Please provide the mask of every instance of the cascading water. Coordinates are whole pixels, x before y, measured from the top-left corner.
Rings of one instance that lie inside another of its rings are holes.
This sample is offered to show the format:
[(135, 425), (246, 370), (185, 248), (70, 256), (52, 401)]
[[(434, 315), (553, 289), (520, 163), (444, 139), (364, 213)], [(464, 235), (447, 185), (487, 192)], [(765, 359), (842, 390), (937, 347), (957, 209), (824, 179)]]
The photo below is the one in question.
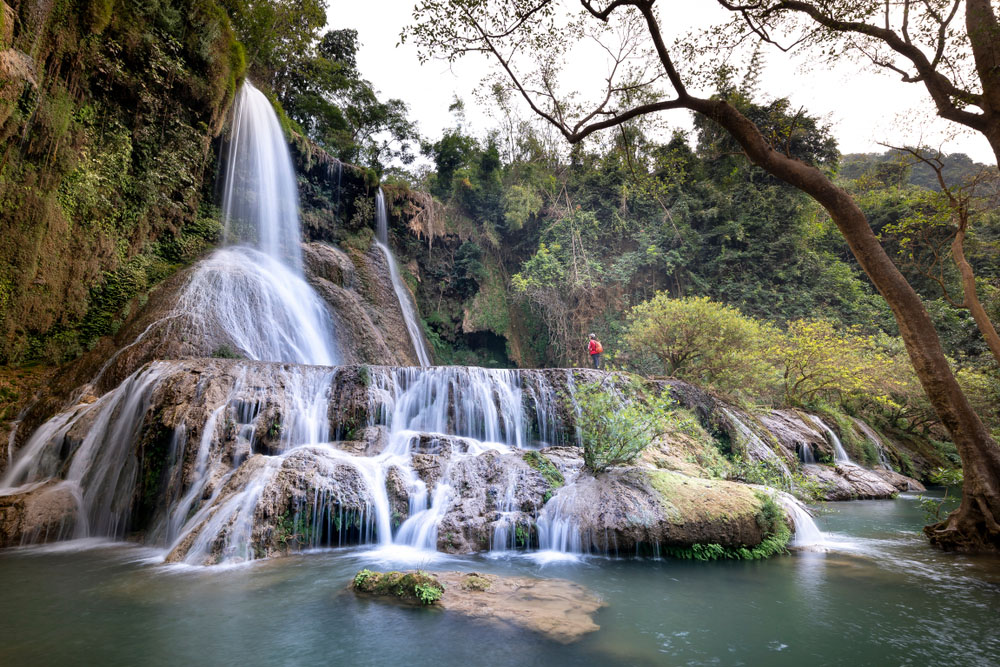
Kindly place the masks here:
[[(114, 391), (108, 393), (93, 403), (58, 415), (41, 426), (33, 435), (0, 481), (0, 495), (23, 493), (26, 489), (50, 479), (59, 477), (72, 488), (78, 503), (77, 520), (72, 534), (59, 536), (80, 538), (91, 536), (122, 537), (126, 530), (138, 468), (137, 460), (130, 454), (151, 401), (152, 392), (167, 366), (160, 362), (149, 365), (131, 376)], [(79, 441), (72, 437), (74, 428), (80, 424), (88, 424), (85, 435)], [(64, 462), (69, 458), (68, 469)]]
[(835, 462), (847, 465), (855, 465), (848, 455), (836, 433), (818, 417), (814, 415), (808, 415), (809, 419), (821, 429), (825, 434), (827, 439), (834, 448), (835, 456)]
[(790, 518), (794, 526), (794, 535), (788, 546), (802, 548), (823, 546), (826, 542), (826, 538), (802, 503), (793, 496), (787, 493), (778, 491), (776, 495), (779, 502)]
[[(518, 371), (452, 367), (439, 367), (428, 369), (402, 368), (376, 373), (371, 387), (372, 415), (382, 415), (389, 429), (387, 447), (377, 459), (382, 471), (371, 488), (374, 496), (384, 491), (386, 471), (393, 466), (403, 471), (408, 483), (410, 515), (393, 537), (391, 533), (387, 499), (376, 502), (379, 542), (384, 546), (399, 544), (426, 549), (435, 549), (437, 544), (437, 525), (448, 509), (454, 497), (450, 476), (451, 468), (459, 461), (491, 450), (504, 453), (527, 446), (529, 426), (527, 414), (524, 409), (520, 377)], [(443, 439), (452, 450), (448, 465), (435, 487), (428, 505), (427, 486), (418, 479), (411, 466), (410, 454), (415, 443), (427, 436)]]
[(225, 338), (249, 359), (324, 365), (338, 364), (332, 320), (326, 306), (303, 277), (297, 185), (291, 159), (278, 119), (266, 97), (247, 80), (241, 89), (234, 106), (232, 127), (224, 171), (223, 208), (227, 241), (240, 244), (220, 249), (199, 264), (181, 298), (177, 310), (184, 316), (185, 335)]
[(886, 447), (881, 438), (869, 425), (862, 420), (855, 418), (854, 421), (857, 427), (874, 446), (876, 450), (879, 460), (879, 467), (886, 470), (893, 470), (886, 451)]
[(416, 355), (421, 367), (427, 367), (431, 365), (430, 354), (420, 330), (415, 307), (410, 294), (401, 279), (392, 253), (388, 243), (388, 229), (387, 212), (383, 190), (379, 187), (376, 198), (376, 244), (383, 254), (389, 269), (392, 286), (397, 299), (404, 322)]
[(791, 484), (792, 476), (788, 466), (760, 436), (741, 418), (735, 412), (722, 407), (722, 411), (733, 425), (738, 433), (742, 444), (745, 448), (749, 459), (772, 466), (778, 470), (787, 484)]

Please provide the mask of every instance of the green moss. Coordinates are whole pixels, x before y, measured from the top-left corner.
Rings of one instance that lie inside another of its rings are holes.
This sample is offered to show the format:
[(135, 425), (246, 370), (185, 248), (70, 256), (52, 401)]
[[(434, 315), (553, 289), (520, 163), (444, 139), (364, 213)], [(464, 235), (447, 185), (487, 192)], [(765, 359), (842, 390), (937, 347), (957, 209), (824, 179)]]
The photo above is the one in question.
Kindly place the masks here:
[(244, 356), (228, 344), (222, 344), (213, 350), (211, 355), (213, 358), (232, 359), (239, 359), (244, 358)]
[(44, 95), (27, 86), (12, 108), (0, 110), (0, 139), (11, 148), (5, 152), (0, 175), (0, 209), (10, 213), (0, 245), (0, 364), (65, 361), (92, 344), (98, 336), (114, 333), (130, 301), (207, 247), (190, 228), (196, 221), (208, 165), (214, 160), (209, 139), (218, 131), (245, 65), (225, 11), (215, 0), (187, 0), (181, 3), (116, 3), (111, 0), (84, 0), (56, 3), (37, 26), (16, 36), (12, 46), (30, 54), (38, 65), (37, 80), (45, 81)]
[(680, 524), (691, 521), (713, 521), (752, 516), (758, 510), (760, 503), (750, 488), (744, 485), (720, 480), (711, 480), (687, 476), (679, 473), (665, 470), (644, 470), (643, 474), (651, 486), (658, 492), (660, 502), (671, 521)]
[(425, 605), (432, 605), (438, 602), (444, 594), (445, 586), (434, 576), (422, 571), (410, 572), (389, 571), (384, 573), (363, 569), (356, 574), (352, 582), (352, 587), (357, 591), (373, 595), (394, 597), (403, 601)]
[(695, 544), (687, 548), (669, 547), (664, 550), (667, 555), (675, 558), (708, 561), (724, 559), (743, 560), (755, 560), (768, 558), (772, 556), (787, 553), (787, 545), (791, 535), (783, 510), (770, 494), (759, 491), (753, 491), (759, 504), (755, 517), (759, 527), (764, 531), (764, 538), (759, 544), (752, 547), (725, 547), (717, 543)]
[(543, 499), (546, 502), (550, 499), (554, 491), (560, 488), (564, 485), (565, 481), (564, 477), (557, 467), (542, 453), (534, 451), (527, 451), (522, 454), (523, 460), (530, 466), (541, 474), (547, 483), (549, 487)]
[(491, 582), (487, 577), (474, 573), (466, 575), (462, 581), (462, 587), (467, 590), (480, 591), (487, 591), (491, 586)]

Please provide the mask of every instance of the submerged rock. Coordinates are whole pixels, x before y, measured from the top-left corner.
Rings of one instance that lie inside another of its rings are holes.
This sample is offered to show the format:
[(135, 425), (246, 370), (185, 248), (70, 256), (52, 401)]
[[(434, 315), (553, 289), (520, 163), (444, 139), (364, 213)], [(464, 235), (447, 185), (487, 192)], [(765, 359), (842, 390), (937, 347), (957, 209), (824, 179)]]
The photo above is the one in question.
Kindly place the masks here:
[(489, 623), (512, 626), (539, 633), (559, 643), (571, 643), (600, 628), (593, 619), (593, 614), (605, 604), (582, 585), (560, 579), (543, 579), (528, 577), (502, 577), (490, 574), (461, 572), (393, 572), (383, 573), (361, 570), (351, 584), (356, 593), (418, 605), (436, 607)]

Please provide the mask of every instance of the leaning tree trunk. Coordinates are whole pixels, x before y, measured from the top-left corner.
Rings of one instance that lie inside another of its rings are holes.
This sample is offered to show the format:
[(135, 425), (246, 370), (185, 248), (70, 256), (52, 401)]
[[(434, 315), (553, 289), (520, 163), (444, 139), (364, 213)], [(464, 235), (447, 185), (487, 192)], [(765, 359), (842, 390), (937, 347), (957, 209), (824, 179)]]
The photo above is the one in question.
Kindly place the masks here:
[(944, 354), (934, 326), (919, 297), (893, 263), (873, 232), (864, 214), (849, 194), (837, 186), (818, 169), (774, 150), (753, 123), (725, 101), (690, 98), (689, 107), (718, 123), (738, 141), (752, 162), (813, 197), (829, 212), (861, 266), (869, 276), (892, 310), (915, 371), (938, 417), (953, 439), (963, 462), (964, 480), (962, 505), (944, 521), (924, 529), (932, 543), (942, 548), (967, 551), (1000, 550), (1000, 450), (964, 395)]
[(996, 361), (1000, 365), (1000, 338), (988, 314), (979, 299), (977, 294), (975, 274), (964, 253), (964, 242), (966, 234), (965, 227), (961, 225), (952, 244), (952, 256), (959, 273), (963, 290), (963, 305), (969, 310), (974, 320)]

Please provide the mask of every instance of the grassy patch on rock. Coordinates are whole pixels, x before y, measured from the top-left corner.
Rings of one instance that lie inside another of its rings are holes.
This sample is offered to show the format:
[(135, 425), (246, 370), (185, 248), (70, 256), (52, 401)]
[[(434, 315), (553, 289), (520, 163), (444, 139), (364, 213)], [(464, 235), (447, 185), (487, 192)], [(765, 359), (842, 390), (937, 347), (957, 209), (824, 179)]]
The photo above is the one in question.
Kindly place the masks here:
[(424, 605), (433, 605), (440, 600), (444, 592), (444, 585), (434, 576), (422, 571), (410, 572), (389, 571), (384, 573), (363, 569), (357, 573), (352, 582), (352, 588), (357, 592), (378, 596), (393, 597), (406, 603)]
[(544, 501), (547, 502), (551, 497), (554, 491), (562, 487), (565, 483), (565, 479), (563, 475), (559, 470), (545, 455), (535, 451), (525, 451), (522, 456), (523, 460), (531, 467), (540, 473), (545, 480), (549, 487), (544, 496)]
[(712, 522), (722, 520), (753, 516), (761, 504), (750, 487), (732, 482), (691, 477), (667, 470), (644, 470), (650, 485), (658, 492), (660, 501), (672, 522), (683, 523), (694, 521)]

